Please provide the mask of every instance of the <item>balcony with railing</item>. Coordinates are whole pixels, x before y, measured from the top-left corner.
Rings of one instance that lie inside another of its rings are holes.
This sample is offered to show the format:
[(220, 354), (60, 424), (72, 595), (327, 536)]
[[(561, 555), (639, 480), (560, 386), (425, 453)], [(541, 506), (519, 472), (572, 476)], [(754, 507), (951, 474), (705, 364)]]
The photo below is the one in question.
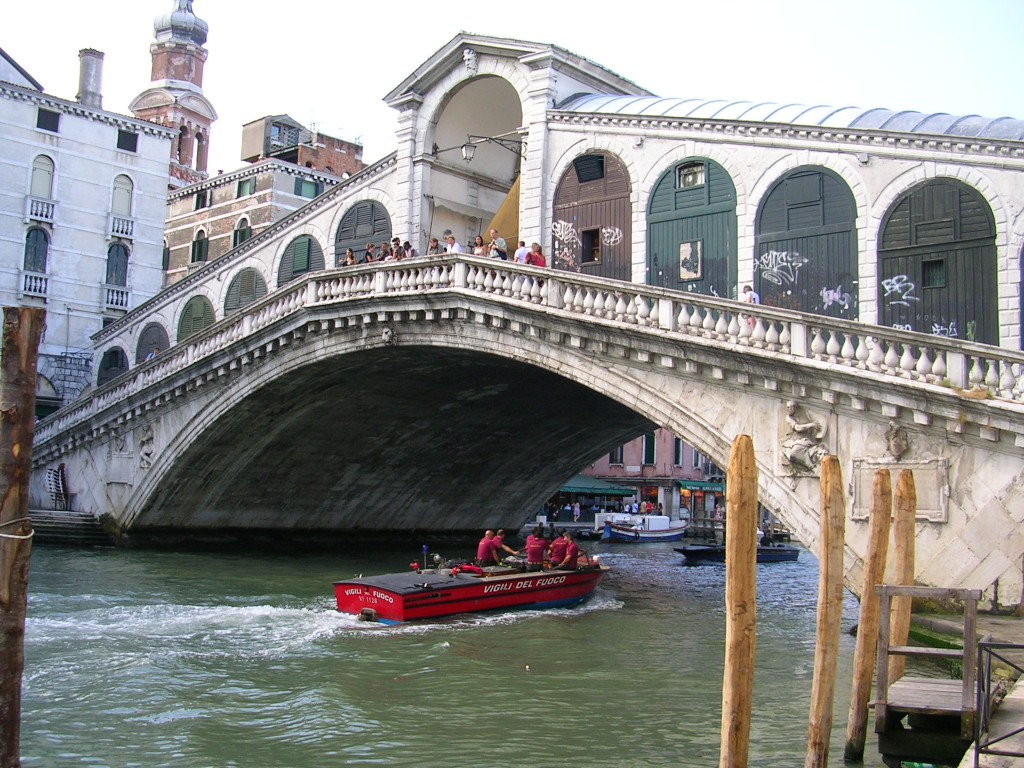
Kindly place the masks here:
[(103, 283), (101, 288), (103, 299), (103, 306), (104, 310), (111, 310), (128, 311), (131, 306), (131, 292), (129, 288), (122, 286), (107, 284)]
[(48, 294), (48, 283), (49, 279), (47, 274), (34, 272), (23, 270), (19, 270), (20, 276), (19, 282), (20, 288), (20, 295), (28, 297), (36, 297), (45, 299)]
[(127, 239), (133, 239), (135, 222), (134, 218), (111, 213), (109, 217), (109, 223), (108, 227), (110, 236)]
[(25, 202), (25, 222), (34, 221), (44, 222), (52, 224), (54, 220), (56, 201), (50, 199), (31, 196), (27, 196)]

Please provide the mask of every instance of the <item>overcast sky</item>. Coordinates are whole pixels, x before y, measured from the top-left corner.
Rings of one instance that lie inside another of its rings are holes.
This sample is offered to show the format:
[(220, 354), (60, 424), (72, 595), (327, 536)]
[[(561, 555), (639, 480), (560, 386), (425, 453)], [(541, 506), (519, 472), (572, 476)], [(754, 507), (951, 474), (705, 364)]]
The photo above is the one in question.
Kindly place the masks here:
[[(661, 96), (869, 107), (1024, 118), (1024, 90), (1021, 86), (1019, 40), (1024, 33), (1024, 0), (677, 0), (673, 3), (558, 3), (547, 0), (513, 0), (507, 3), (387, 0), (362, 4), (325, 0), (292, 3), (257, 0), (194, 0), (193, 11), (210, 25), (204, 91), (220, 115), (211, 132), (210, 172), (239, 168), (241, 125), (265, 115), (284, 113), (339, 138), (363, 140), (365, 161), (371, 162), (395, 150), (396, 119), (381, 98), (460, 31), (554, 44), (594, 61)], [(148, 86), (154, 18), (173, 9), (173, 0), (50, 0), (38, 3), (6, 2), (0, 32), (0, 46), (53, 95), (73, 100), (78, 86), (78, 49), (90, 47), (104, 51), (103, 108), (127, 114), (130, 101)]]

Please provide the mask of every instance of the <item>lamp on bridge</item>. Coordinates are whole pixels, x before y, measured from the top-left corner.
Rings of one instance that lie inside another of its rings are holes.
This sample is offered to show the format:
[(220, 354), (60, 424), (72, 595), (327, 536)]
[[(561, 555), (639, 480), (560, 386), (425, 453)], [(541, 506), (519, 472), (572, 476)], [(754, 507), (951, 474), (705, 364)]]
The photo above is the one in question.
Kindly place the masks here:
[(520, 129), (490, 137), (469, 134), (465, 143), (460, 145), (442, 149), (435, 144), (432, 151), (435, 157), (443, 153), (460, 149), (464, 160), (468, 163), (474, 159), (477, 146), (489, 142), (497, 144), (512, 152), (521, 158), (525, 157), (525, 141), (520, 135)]

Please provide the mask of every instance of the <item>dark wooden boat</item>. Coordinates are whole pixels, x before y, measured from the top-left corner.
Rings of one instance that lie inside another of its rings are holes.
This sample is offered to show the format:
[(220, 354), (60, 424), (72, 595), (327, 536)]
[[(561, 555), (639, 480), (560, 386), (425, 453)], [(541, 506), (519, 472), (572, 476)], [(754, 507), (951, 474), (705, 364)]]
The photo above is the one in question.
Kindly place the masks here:
[[(675, 547), (674, 550), (684, 556), (688, 564), (715, 563), (725, 563), (725, 546), (720, 544), (710, 544), (708, 545), (694, 545), (682, 547)], [(798, 559), (800, 549), (794, 546), (777, 544), (767, 546), (757, 546), (757, 563), (786, 562), (792, 562)]]
[(608, 569), (596, 559), (582, 555), (577, 570), (554, 570), (527, 572), (520, 563), (479, 569), (471, 566), (440, 564), (433, 568), (422, 568), (414, 563), (411, 571), (356, 578), (335, 582), (334, 588), (338, 611), (358, 616), (362, 619), (390, 623), (439, 618), (456, 614), (519, 608), (538, 609), (573, 606), (589, 598)]

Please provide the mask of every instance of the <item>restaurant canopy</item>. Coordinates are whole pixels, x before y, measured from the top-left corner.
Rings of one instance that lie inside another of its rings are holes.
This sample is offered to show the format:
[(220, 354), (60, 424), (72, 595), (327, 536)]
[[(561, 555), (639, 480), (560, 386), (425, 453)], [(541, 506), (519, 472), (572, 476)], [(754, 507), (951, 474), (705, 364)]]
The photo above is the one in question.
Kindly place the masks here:
[(562, 485), (560, 492), (599, 497), (604, 496), (613, 496), (624, 497), (636, 495), (637, 490), (633, 488), (621, 487), (600, 479), (578, 474)]

